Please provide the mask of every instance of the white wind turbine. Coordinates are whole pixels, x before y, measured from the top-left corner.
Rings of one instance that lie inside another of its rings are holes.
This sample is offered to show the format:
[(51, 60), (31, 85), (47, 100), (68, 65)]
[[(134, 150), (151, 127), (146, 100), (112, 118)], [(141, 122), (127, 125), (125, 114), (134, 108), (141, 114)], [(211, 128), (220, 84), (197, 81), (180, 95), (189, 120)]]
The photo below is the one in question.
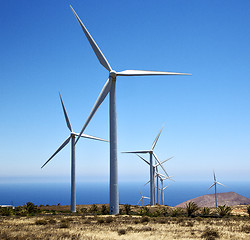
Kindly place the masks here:
[(141, 201), (142, 205), (143, 207), (143, 200), (146, 199), (151, 199), (149, 197), (143, 196), (141, 192), (140, 191), (141, 198), (137, 204), (138, 206)]
[(218, 184), (225, 187), (226, 186), (216, 180), (215, 172), (213, 170), (214, 182), (209, 188), (209, 189), (213, 187), (214, 185), (215, 189), (215, 205), (217, 209), (217, 184)]
[(163, 181), (168, 179), (174, 181), (174, 182), (176, 181), (172, 179), (169, 177), (164, 176), (166, 175), (158, 174), (159, 176), (159, 178), (161, 182), (161, 189), (160, 187), (161, 195), (161, 205), (164, 205), (164, 190), (168, 187), (170, 186), (168, 185), (165, 187), (163, 187)]
[(100, 138), (84, 134), (79, 135), (78, 133), (73, 132), (73, 130), (71, 126), (70, 121), (65, 108), (61, 95), (59, 93), (62, 106), (66, 122), (67, 126), (68, 127), (70, 131), (70, 135), (61, 145), (51, 157), (45, 162), (41, 168), (42, 168), (58, 153), (68, 144), (71, 139), (71, 212), (76, 212), (76, 195), (75, 176), (75, 138), (76, 136), (102, 141), (108, 142), (109, 141)]
[[(103, 67), (109, 71), (109, 77), (97, 99), (83, 127), (80, 134), (82, 134), (97, 110), (109, 92), (110, 102), (109, 101), (110, 118), (110, 214), (119, 214), (119, 205), (118, 182), (118, 174), (117, 151), (117, 130), (116, 107), (116, 76), (138, 76), (161, 75), (191, 75), (189, 74), (170, 72), (151, 71), (137, 70), (127, 70), (119, 72), (114, 71), (111, 67), (103, 54), (86, 28), (72, 7), (70, 6), (81, 27), (89, 42), (96, 56)], [(76, 143), (79, 139), (79, 136), (76, 141)]]
[[(163, 163), (168, 160), (172, 158), (172, 157), (162, 162), (160, 162), (158, 158), (154, 152), (154, 149), (161, 133), (163, 128), (163, 126), (160, 131), (156, 137), (154, 141), (150, 150), (134, 151), (122, 152), (125, 153), (134, 153), (136, 154), (143, 160), (148, 164), (150, 165), (150, 205), (155, 205), (155, 166), (156, 168), (159, 164), (163, 170), (167, 176), (169, 176), (168, 175), (162, 164)], [(140, 156), (137, 154), (146, 154), (148, 153), (150, 157), (150, 161), (149, 162), (144, 159)], [(154, 167), (153, 162), (153, 155), (157, 163)]]
[[(159, 179), (160, 179), (161, 183), (161, 188), (159, 188), (159, 185), (157, 181), (157, 188), (156, 186), (157, 192), (157, 204), (159, 204), (159, 190), (161, 193), (161, 202), (163, 206), (164, 201), (163, 190), (165, 190), (168, 186), (164, 188), (163, 187), (163, 181), (166, 180), (170, 180), (175, 182), (176, 181), (171, 178), (174, 176), (170, 176), (168, 177), (155, 171), (155, 177)], [(146, 183), (145, 184), (146, 186), (149, 182), (150, 184), (150, 180)], [(164, 163), (166, 161), (165, 159)], [(167, 160), (169, 160), (168, 158)]]

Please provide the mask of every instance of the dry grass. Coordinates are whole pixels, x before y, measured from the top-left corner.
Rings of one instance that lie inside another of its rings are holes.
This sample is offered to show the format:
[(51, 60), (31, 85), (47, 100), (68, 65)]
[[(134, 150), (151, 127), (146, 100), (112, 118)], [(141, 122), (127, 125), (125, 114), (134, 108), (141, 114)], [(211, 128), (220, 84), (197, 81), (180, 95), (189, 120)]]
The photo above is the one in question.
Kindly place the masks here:
[(46, 216), (18, 217), (0, 217), (0, 240), (34, 240), (34, 239), (49, 240), (67, 239), (74, 240), (82, 239), (87, 240), (118, 239), (132, 239), (143, 240), (148, 239), (152, 240), (171, 239), (236, 239), (250, 239), (250, 225), (249, 218), (209, 218), (165, 217), (149, 218), (145, 222), (145, 217), (131, 216), (117, 216), (113, 217), (107, 216), (87, 216), (73, 215), (69, 216), (63, 215), (50, 215)]

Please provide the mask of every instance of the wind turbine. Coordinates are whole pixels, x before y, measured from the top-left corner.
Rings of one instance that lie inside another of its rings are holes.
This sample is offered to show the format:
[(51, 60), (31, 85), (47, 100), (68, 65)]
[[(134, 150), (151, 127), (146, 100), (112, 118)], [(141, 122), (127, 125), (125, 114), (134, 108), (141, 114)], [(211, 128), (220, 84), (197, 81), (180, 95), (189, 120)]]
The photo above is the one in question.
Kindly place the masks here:
[(217, 209), (217, 186), (216, 185), (218, 184), (225, 187), (226, 186), (216, 180), (215, 172), (213, 170), (214, 182), (209, 188), (209, 189), (213, 187), (214, 185), (215, 189), (215, 205)]
[[(163, 180), (168, 179), (173, 181), (175, 181), (171, 179), (171, 176), (167, 176), (163, 175), (158, 172), (158, 167), (160, 164), (156, 162), (154, 166), (153, 164), (153, 173), (154, 177), (153, 179), (157, 178), (157, 202), (159, 205), (159, 194), (158, 190), (159, 188), (159, 184), (158, 177), (161, 176), (166, 178)], [(153, 184), (153, 188), (154, 188), (152, 192), (153, 192), (153, 197), (154, 195), (153, 199), (154, 203), (150, 205), (155, 205), (155, 181)], [(135, 154), (140, 158), (146, 163), (149, 165), (150, 165), (150, 164), (147, 160), (140, 156), (141, 155)], [(162, 164), (169, 160), (173, 158), (174, 157), (171, 157), (161, 162), (161, 164)], [(150, 184), (150, 180), (145, 184), (146, 186), (149, 182)], [(150, 186), (151, 188), (151, 185)]]
[(66, 122), (67, 126), (68, 127), (70, 131), (70, 135), (61, 145), (49, 159), (45, 162), (41, 168), (42, 168), (58, 153), (68, 144), (71, 139), (71, 212), (76, 212), (76, 195), (75, 176), (75, 138), (76, 136), (102, 141), (108, 142), (109, 141), (100, 138), (84, 134), (79, 135), (79, 134), (74, 132), (73, 130), (68, 116), (60, 93), (59, 93), (62, 106)]
[[(87, 126), (97, 110), (109, 92), (110, 101), (109, 99), (110, 123), (110, 214), (119, 214), (119, 205), (118, 182), (118, 174), (117, 151), (117, 130), (116, 107), (116, 76), (138, 76), (161, 75), (190, 75), (190, 74), (170, 72), (151, 71), (135, 70), (127, 70), (119, 72), (114, 71), (111, 67), (103, 54), (90, 34), (72, 7), (70, 6), (75, 16), (88, 40), (95, 54), (102, 66), (108, 70), (109, 74), (108, 80), (106, 82), (91, 111), (80, 133), (80, 136)], [(76, 143), (80, 137), (78, 136)]]
[[(164, 175), (159, 173), (156, 170), (155, 175), (155, 177), (159, 178), (161, 182), (161, 187), (160, 189), (158, 183), (157, 186), (157, 188), (156, 186), (158, 196), (157, 197), (157, 204), (159, 204), (159, 191), (158, 193), (159, 189), (161, 192), (161, 198), (162, 206), (164, 201), (163, 194), (163, 190), (166, 190), (164, 189), (167, 187), (163, 188), (163, 180), (167, 180), (167, 179), (175, 182), (176, 181), (171, 178), (174, 176), (170, 176), (168, 177)], [(150, 181), (150, 180), (145, 184), (146, 186)], [(167, 160), (169, 160), (168, 158)]]
[(143, 196), (141, 192), (140, 191), (141, 198), (137, 204), (138, 206), (141, 201), (143, 207), (143, 201), (144, 197), (146, 199), (151, 199), (149, 197)]
[[(157, 166), (160, 165), (163, 170), (167, 176), (169, 176), (168, 175), (162, 164), (159, 160), (155, 153), (154, 154), (154, 149), (161, 133), (163, 128), (163, 126), (160, 131), (156, 137), (154, 141), (150, 150), (134, 151), (122, 152), (125, 153), (134, 153), (136, 154), (143, 160), (150, 165), (150, 205), (155, 205), (155, 168), (153, 164), (153, 155), (158, 164), (157, 165)], [(140, 156), (138, 154), (146, 154), (148, 153), (150, 157), (150, 161), (148, 162)], [(168, 159), (164, 161), (162, 162), (164, 162), (168, 160), (170, 159)]]
[(163, 181), (168, 179), (173, 181), (176, 182), (174, 180), (169, 177), (164, 176), (166, 175), (159, 174), (159, 176), (161, 183), (161, 189), (160, 187), (161, 195), (161, 204), (164, 205), (164, 190), (168, 187), (170, 186), (168, 185), (165, 187), (163, 187)]

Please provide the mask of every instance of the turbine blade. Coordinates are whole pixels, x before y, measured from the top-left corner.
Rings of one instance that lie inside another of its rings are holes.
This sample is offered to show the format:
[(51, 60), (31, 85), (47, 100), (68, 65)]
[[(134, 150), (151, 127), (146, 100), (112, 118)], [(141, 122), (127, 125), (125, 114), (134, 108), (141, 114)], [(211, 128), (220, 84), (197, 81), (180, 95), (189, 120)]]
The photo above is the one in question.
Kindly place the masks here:
[(68, 127), (71, 132), (73, 131), (71, 126), (70, 121), (65, 108), (62, 98), (60, 92), (59, 93), (59, 94), (61, 102), (63, 109), (64, 114), (66, 122)]
[(155, 158), (165, 173), (168, 177), (169, 177), (168, 173), (166, 171), (163, 166), (154, 152), (153, 153), (153, 154)]
[(71, 138), (71, 136), (69, 136), (62, 144), (56, 151), (44, 164), (41, 168), (43, 168), (54, 156), (66, 146), (69, 142)]
[(81, 27), (88, 40), (100, 63), (110, 72), (112, 70), (108, 62), (103, 54), (99, 48), (90, 34), (84, 25), (81, 20), (76, 13), (72, 7), (73, 6), (70, 6)]
[(136, 155), (149, 165), (150, 165), (150, 163), (142, 157), (140, 155), (136, 154)]
[(80, 133), (79, 134), (77, 139), (75, 143), (76, 144), (83, 133), (83, 132), (87, 126), (97, 110), (109, 92), (111, 87), (111, 83), (112, 81), (110, 77), (105, 84), (95, 103), (85, 123)]
[(143, 197), (146, 199), (151, 199), (148, 197)]
[(157, 142), (162, 131), (163, 127), (162, 127), (160, 131), (156, 137), (152, 145), (152, 149), (151, 147), (152, 151), (154, 149)]
[(146, 186), (150, 181), (150, 180), (143, 185)]
[(117, 72), (117, 76), (142, 76), (159, 75), (191, 75), (193, 74), (183, 73), (170, 72), (154, 71), (137, 70), (124, 70), (126, 71)]
[(162, 189), (164, 190), (168, 187), (170, 186), (167, 186)]
[(142, 201), (142, 197), (137, 204), (138, 206), (141, 201)]
[(214, 180), (216, 183), (216, 178), (214, 170), (213, 169)]
[(219, 182), (215, 182), (218, 184), (222, 186), (227, 187), (225, 185)]
[(131, 151), (121, 152), (124, 153), (140, 153), (143, 154), (148, 153), (151, 151), (144, 150), (142, 151)]
[[(87, 138), (91, 139), (96, 140), (107, 142), (109, 142), (109, 141), (104, 139), (89, 135), (85, 134), (83, 134), (79, 137)], [(79, 134), (76, 134), (76, 136), (79, 136)]]
[(208, 189), (208, 190), (214, 186), (215, 184), (214, 182)]
[[(161, 164), (162, 164), (169, 160), (173, 158), (174, 157), (171, 157), (161, 162)], [(155, 166), (157, 167), (158, 165), (159, 167), (159, 163), (158, 162)]]

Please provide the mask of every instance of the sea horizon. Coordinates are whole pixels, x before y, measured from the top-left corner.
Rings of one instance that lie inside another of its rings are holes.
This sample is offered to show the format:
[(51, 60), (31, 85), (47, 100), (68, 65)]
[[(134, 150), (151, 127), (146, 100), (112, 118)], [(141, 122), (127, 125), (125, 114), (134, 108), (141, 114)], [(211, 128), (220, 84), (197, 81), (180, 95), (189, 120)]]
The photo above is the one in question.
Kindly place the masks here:
[[(28, 202), (32, 202), (37, 205), (55, 205), (59, 204), (64, 205), (70, 205), (70, 184), (69, 182), (33, 183), (19, 183), (15, 182), (9, 183), (0, 183), (0, 205), (9, 204), (16, 206), (20, 206)], [(185, 182), (180, 182), (170, 183), (168, 188), (164, 192), (164, 205), (175, 206), (185, 201), (207, 194), (214, 194), (214, 189), (207, 190), (213, 183), (210, 181), (203, 181), (197, 182), (193, 181)], [(76, 199), (77, 205), (94, 204), (105, 204), (109, 203), (109, 182), (80, 182), (76, 184)], [(149, 186), (144, 186), (144, 182), (119, 182), (119, 204), (127, 204), (136, 205), (140, 199), (140, 192), (145, 196), (149, 197)], [(223, 182), (227, 186), (225, 187), (218, 186), (218, 193), (227, 192), (235, 192), (245, 197), (250, 198), (250, 182)], [(149, 200), (145, 199), (143, 204), (145, 205), (149, 204)]]

